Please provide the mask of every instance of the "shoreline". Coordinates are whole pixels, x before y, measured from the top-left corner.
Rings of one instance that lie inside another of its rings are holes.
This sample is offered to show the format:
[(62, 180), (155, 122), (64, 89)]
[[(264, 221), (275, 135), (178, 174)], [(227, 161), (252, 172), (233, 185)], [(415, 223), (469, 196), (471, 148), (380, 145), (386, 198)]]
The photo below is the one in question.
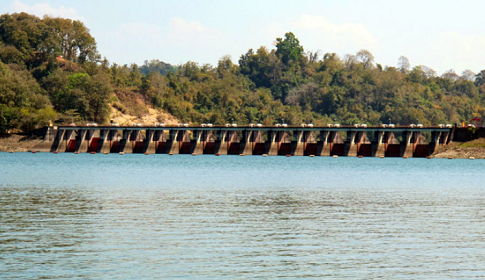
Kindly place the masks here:
[(0, 135), (0, 152), (11, 152), (9, 151), (18, 152), (28, 152), (37, 145), (43, 141), (41, 137), (30, 136), (14, 133), (6, 134)]
[[(467, 142), (453, 142), (445, 146), (439, 146), (436, 150), (429, 158), (468, 159), (472, 158), (477, 159), (485, 159), (485, 138), (480, 138), (475, 140)], [(0, 135), (0, 152), (28, 152), (43, 141), (41, 137), (29, 136), (13, 133), (12, 134)]]
[(452, 142), (445, 146), (439, 146), (435, 151), (430, 157), (433, 158), (455, 158), (468, 159), (472, 158), (479, 159), (485, 159), (485, 138), (481, 138), (467, 142)]

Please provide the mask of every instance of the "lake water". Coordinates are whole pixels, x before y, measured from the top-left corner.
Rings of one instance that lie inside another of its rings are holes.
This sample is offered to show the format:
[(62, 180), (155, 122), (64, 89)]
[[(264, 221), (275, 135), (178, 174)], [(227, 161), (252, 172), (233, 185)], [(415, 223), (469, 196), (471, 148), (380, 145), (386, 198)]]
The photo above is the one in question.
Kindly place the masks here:
[(277, 279), (485, 279), (485, 160), (443, 160), (437, 159), (296, 157), (155, 155), (0, 153), (0, 279)]

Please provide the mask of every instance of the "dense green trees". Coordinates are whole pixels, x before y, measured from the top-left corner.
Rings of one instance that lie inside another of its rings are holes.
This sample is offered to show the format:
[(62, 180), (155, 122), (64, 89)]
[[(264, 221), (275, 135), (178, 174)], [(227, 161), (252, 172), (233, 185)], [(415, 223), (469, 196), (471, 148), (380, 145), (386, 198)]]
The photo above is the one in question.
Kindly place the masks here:
[(45, 17), (43, 20), (47, 26), (49, 26), (55, 50), (59, 52), (60, 51), (65, 59), (75, 62), (84, 62), (90, 60), (96, 60), (100, 58), (97, 53), (95, 40), (90, 34), (88, 30), (83, 23), (77, 20), (73, 20), (60, 18), (55, 18)]
[(15, 64), (6, 65), (0, 61), (0, 131), (10, 127), (18, 127), (29, 130), (33, 128), (37, 125), (47, 125), (50, 118), (54, 119), (56, 115), (54, 111), (50, 109), (50, 102), (45, 92), (39, 85), (29, 72), (19, 67)]
[(289, 32), (285, 34), (285, 39), (277, 38), (277, 42), (276, 47), (277, 48), (276, 53), (281, 59), (284, 64), (288, 64), (292, 62), (296, 63), (302, 59), (303, 59), (303, 53), (304, 49), (300, 44), (298, 40), (293, 33)]
[[(6, 52), (14, 53), (16, 59), (15, 63), (19, 63), (18, 57), (21, 55), (24, 61), (41, 58), (45, 59), (51, 55), (62, 55), (65, 59), (75, 62), (81, 62), (99, 59), (94, 38), (89, 33), (89, 31), (81, 21), (59, 18), (54, 18), (46, 17), (43, 19), (24, 13), (10, 15), (6, 14), (0, 16), (0, 38), (4, 46), (11, 47), (1, 52)], [(11, 61), (2, 60), (8, 64)], [(6, 57), (5, 53), (2, 58)]]
[(10, 128), (32, 129), (47, 124), (50, 120), (63, 122), (80, 121), (108, 122), (110, 113), (109, 104), (123, 112), (140, 116), (148, 111), (143, 103), (168, 112), (184, 122), (221, 124), (234, 122), (242, 124), (251, 123), (272, 124), (283, 121), (290, 124), (309, 122), (320, 124), (335, 122), (344, 124), (365, 123), (377, 125), (391, 121), (398, 124), (422, 123), (426, 125), (442, 123), (456, 123), (485, 114), (485, 69), (476, 75), (468, 70), (460, 76), (450, 70), (441, 76), (426, 66), (412, 66), (404, 55), (399, 58), (397, 67), (384, 67), (375, 63), (372, 53), (366, 49), (340, 58), (336, 53), (305, 53), (296, 36), (290, 32), (277, 39), (276, 49), (270, 50), (262, 46), (255, 51), (251, 49), (241, 56), (235, 65), (229, 57), (222, 57), (216, 66), (188, 62), (177, 67), (157, 60), (146, 61), (142, 66), (110, 64), (106, 59), (101, 60), (96, 48), (96, 42), (82, 22), (67, 19), (46, 17), (42, 19), (24, 13), (0, 16), (0, 131)]
[(66, 112), (76, 112), (82, 119), (104, 122), (109, 115), (108, 106), (109, 96), (111, 91), (108, 73), (95, 63), (99, 58), (94, 39), (82, 22), (68, 19), (46, 17), (42, 19), (25, 13), (0, 15), (0, 131), (9, 128), (21, 128), (25, 130), (30, 130), (40, 126), (46, 125), (62, 116)]

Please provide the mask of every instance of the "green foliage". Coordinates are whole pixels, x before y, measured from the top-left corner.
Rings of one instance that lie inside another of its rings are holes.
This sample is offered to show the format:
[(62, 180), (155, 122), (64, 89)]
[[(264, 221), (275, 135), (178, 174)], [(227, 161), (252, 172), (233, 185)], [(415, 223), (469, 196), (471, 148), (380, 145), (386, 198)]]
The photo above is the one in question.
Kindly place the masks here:
[(14, 107), (10, 107), (4, 104), (0, 104), (0, 132), (4, 132), (8, 129), (15, 127), (15, 123), (20, 117), (20, 111), (18, 108)]
[(277, 42), (276, 47), (277, 49), (276, 54), (281, 57), (283, 63), (287, 65), (290, 61), (297, 62), (302, 59), (304, 50), (302, 46), (300, 46), (299, 41), (292, 32), (285, 33), (285, 38), (276, 38)]
[(45, 116), (44, 112), (50, 108), (50, 102), (44, 91), (27, 70), (19, 69), (15, 64), (7, 65), (0, 62), (0, 132), (9, 128), (24, 127), (25, 122), (29, 122), (27, 128), (32, 129), (44, 124), (44, 120), (42, 116)]
[[(58, 112), (65, 112), (71, 110), (77, 110), (83, 118), (103, 121), (108, 116), (107, 102), (110, 91), (110, 84), (106, 82), (107, 78), (101, 78), (97, 75), (81, 72), (69, 73), (59, 68), (61, 62), (67, 71), (81, 71), (82, 68), (72, 63), (88, 63), (98, 59), (95, 40), (82, 22), (68, 19), (45, 17), (41, 19), (25, 13), (0, 15), (0, 85), (1, 125), (0, 130), (4, 130), (8, 127), (29, 130), (48, 124), (50, 120), (55, 120)], [(63, 55), (63, 59), (56, 59), (59, 54)]]
[(239, 59), (239, 69), (240, 73), (246, 76), (254, 83), (256, 87), (263, 87), (270, 88), (272, 84), (280, 74), (281, 68), (281, 61), (276, 57), (275, 52), (269, 52), (264, 46), (258, 49), (256, 55), (251, 49)]
[(40, 109), (36, 110), (31, 108), (32, 109), (22, 109), (21, 111), (22, 117), (20, 121), (20, 127), (25, 131), (30, 131), (40, 127), (49, 125), (51, 121), (57, 120), (58, 115), (53, 108), (49, 107)]
[(109, 115), (109, 104), (121, 112), (141, 116), (148, 111), (146, 104), (162, 109), (184, 122), (221, 124), (230, 123), (262, 123), (267, 125), (282, 122), (295, 125), (304, 122), (323, 125), (334, 122), (345, 124), (364, 123), (375, 125), (391, 121), (399, 125), (418, 123), (433, 125), (440, 123), (455, 123), (485, 115), (485, 69), (478, 73), (475, 80), (469, 76), (460, 77), (450, 70), (439, 78), (433, 70), (423, 66), (410, 67), (406, 58), (401, 56), (399, 68), (382, 66), (375, 63), (373, 55), (367, 49), (341, 58), (334, 53), (326, 53), (321, 60), (318, 52), (305, 54), (304, 49), (294, 34), (289, 32), (277, 40), (276, 49), (269, 50), (264, 47), (249, 50), (239, 58), (237, 66), (228, 56), (222, 57), (216, 66), (198, 64), (190, 61), (179, 66), (173, 66), (158, 60), (145, 61), (144, 65), (110, 65), (106, 58), (102, 61), (96, 49), (96, 42), (82, 22), (68, 19), (46, 17), (42, 19), (24, 13), (0, 16), (0, 131), (12, 128), (30, 130), (56, 120), (65, 123), (85, 121), (107, 122)]
[(169, 73), (176, 73), (178, 70), (178, 68), (169, 64), (164, 62), (157, 59), (156, 59), (149, 61), (145, 61), (143, 66), (140, 67), (140, 72), (144, 75), (148, 75), (152, 73), (158, 73), (161, 75), (166, 75)]
[(76, 109), (71, 109), (67, 110), (61, 114), (58, 114), (58, 121), (60, 121), (66, 124), (77, 123), (81, 121), (82, 120), (79, 114)]
[(485, 143), (472, 141), (471, 142), (467, 142), (459, 145), (458, 147), (463, 148), (485, 148)]
[(55, 51), (62, 53), (64, 58), (70, 61), (82, 63), (86, 61), (92, 61), (97, 60), (101, 57), (97, 54), (95, 39), (89, 34), (89, 29), (87, 29), (81, 21), (61, 18), (54, 18), (46, 17), (42, 20), (53, 30), (52, 34), (54, 34), (53, 39), (55, 46)]
[(16, 64), (20, 64), (24, 63), (24, 57), (22, 53), (19, 50), (12, 46), (3, 46), (5, 47), (0, 47), (0, 60), (4, 63), (9, 64), (11, 63)]

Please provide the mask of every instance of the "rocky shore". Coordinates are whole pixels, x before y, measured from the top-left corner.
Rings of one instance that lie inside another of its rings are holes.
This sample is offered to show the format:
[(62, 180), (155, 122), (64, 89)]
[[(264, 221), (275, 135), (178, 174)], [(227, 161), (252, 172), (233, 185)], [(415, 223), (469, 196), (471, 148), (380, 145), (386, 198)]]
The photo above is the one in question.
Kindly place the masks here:
[(42, 138), (38, 137), (31, 137), (19, 134), (11, 133), (13, 134), (0, 135), (0, 152), (11, 152), (9, 151), (18, 152), (27, 152), (38, 144), (42, 142)]
[(485, 159), (485, 138), (480, 138), (475, 140), (467, 142), (453, 142), (448, 145), (438, 147), (431, 157), (434, 158), (466, 158)]

